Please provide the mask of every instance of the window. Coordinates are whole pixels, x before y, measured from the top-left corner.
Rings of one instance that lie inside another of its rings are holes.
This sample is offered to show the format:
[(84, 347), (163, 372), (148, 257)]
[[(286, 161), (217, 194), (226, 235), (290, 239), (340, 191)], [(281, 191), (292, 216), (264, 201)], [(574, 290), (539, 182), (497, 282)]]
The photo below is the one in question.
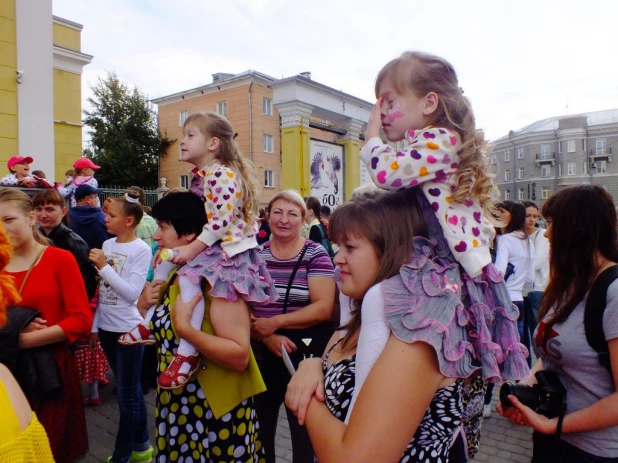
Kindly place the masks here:
[(559, 163), (558, 166), (558, 176), (562, 176), (562, 163)]
[(506, 200), (510, 200), (510, 190), (505, 190), (504, 193), (504, 199)]
[(545, 165), (543, 165), (541, 169), (541, 177), (549, 177), (551, 174), (551, 166)]
[(562, 152), (562, 141), (559, 141), (558, 144), (558, 153), (561, 154)]
[(511, 174), (510, 170), (506, 170), (504, 173), (504, 181), (510, 181), (511, 179)]
[(541, 148), (541, 159), (551, 159), (550, 146), (551, 145), (542, 145)]
[(272, 116), (273, 115), (272, 110), (272, 99), (264, 97), (263, 98), (263, 114), (268, 116)]
[(271, 170), (265, 170), (264, 173), (265, 174), (264, 179), (264, 185), (265, 187), (274, 188), (274, 172)]
[(188, 189), (189, 188), (188, 175), (181, 175), (180, 178), (180, 187)]
[(498, 164), (497, 163), (496, 155), (494, 154), (492, 154), (492, 159), (491, 161), (492, 165)]
[(524, 168), (522, 167), (521, 166), (518, 170), (518, 174), (517, 179), (520, 180), (524, 179)]
[(179, 127), (183, 127), (186, 120), (188, 116), (188, 112), (187, 110), (183, 110), (179, 112)]
[(588, 169), (587, 161), (584, 161), (582, 164), (582, 172), (584, 175), (587, 174), (587, 167)]
[(518, 190), (518, 197), (517, 199), (521, 201), (522, 200), (524, 200), (524, 190), (525, 189), (521, 188), (519, 189)]
[(606, 174), (607, 172), (607, 161), (603, 160), (601, 161), (597, 161), (596, 164), (596, 173), (599, 174)]
[(227, 117), (227, 101), (219, 101), (221, 102), (217, 102), (217, 113), (222, 116)]
[(506, 150), (504, 154), (504, 158), (505, 162), (509, 162), (510, 160), (510, 150)]
[(571, 162), (567, 164), (567, 175), (576, 175), (576, 164), (573, 162)]
[(263, 134), (263, 151), (269, 153), (273, 153), (273, 136), (269, 134)]
[(522, 147), (518, 147), (517, 150), (517, 155), (518, 159), (524, 159), (524, 148)]
[(542, 193), (541, 198), (544, 199), (548, 199), (550, 195), (550, 187), (546, 186), (543, 186), (542, 189)]
[(569, 140), (567, 143), (567, 151), (568, 153), (572, 153), (576, 151), (576, 140)]
[(586, 139), (582, 139), (582, 151), (586, 151)]
[(601, 156), (605, 154), (605, 139), (597, 139), (596, 142), (596, 154), (597, 156)]

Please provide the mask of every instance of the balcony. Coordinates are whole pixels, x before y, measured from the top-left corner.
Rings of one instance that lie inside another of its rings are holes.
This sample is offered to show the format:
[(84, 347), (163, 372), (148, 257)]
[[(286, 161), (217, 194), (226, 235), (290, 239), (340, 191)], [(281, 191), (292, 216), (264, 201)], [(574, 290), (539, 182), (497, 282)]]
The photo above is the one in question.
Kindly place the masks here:
[(552, 165), (553, 167), (555, 164), (555, 153), (550, 153), (544, 152), (546, 153), (536, 153), (535, 161), (537, 165), (548, 164), (548, 163)]
[(611, 147), (601, 147), (603, 148), (598, 148), (590, 151), (590, 157), (592, 162), (594, 162), (598, 160), (604, 160), (606, 159), (611, 162), (612, 158), (612, 151)]

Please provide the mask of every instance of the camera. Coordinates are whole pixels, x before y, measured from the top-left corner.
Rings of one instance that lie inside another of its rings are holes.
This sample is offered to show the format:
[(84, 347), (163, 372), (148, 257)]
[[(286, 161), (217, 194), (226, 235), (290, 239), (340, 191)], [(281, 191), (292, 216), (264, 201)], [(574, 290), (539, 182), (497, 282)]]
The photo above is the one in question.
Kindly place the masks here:
[(538, 383), (532, 386), (513, 383), (504, 383), (501, 388), (499, 396), (501, 404), (503, 408), (509, 408), (513, 406), (507, 396), (513, 395), (523, 404), (527, 406), (536, 412), (549, 418), (558, 417), (563, 413), (566, 405), (566, 390), (556, 373), (549, 371), (540, 371), (535, 374)]

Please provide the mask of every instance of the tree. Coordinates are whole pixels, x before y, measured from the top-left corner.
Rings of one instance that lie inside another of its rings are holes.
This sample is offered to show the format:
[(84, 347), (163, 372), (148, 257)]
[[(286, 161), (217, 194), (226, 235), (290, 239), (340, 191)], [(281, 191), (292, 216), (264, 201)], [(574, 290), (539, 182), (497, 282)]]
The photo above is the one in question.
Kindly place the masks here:
[(97, 172), (97, 178), (100, 185), (117, 185), (126, 186), (135, 185), (143, 187), (156, 187), (158, 180), (159, 157), (165, 154), (168, 147), (175, 141), (160, 133), (157, 126), (156, 115), (151, 103), (137, 86), (132, 90), (113, 73), (108, 73), (105, 78), (99, 78), (97, 84), (90, 86), (94, 96), (87, 100), (92, 107), (91, 111), (85, 111), (84, 124), (91, 128), (91, 148), (84, 150), (84, 154), (101, 167)]

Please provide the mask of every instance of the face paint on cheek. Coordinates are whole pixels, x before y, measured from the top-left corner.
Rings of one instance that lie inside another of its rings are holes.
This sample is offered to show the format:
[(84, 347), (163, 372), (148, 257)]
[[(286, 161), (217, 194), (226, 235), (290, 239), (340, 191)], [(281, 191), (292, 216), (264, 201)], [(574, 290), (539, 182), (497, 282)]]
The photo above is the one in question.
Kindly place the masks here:
[(405, 115), (399, 110), (400, 108), (400, 103), (397, 101), (395, 101), (392, 106), (392, 107), (387, 110), (387, 116), (389, 120), (392, 124), (395, 120), (403, 117)]

